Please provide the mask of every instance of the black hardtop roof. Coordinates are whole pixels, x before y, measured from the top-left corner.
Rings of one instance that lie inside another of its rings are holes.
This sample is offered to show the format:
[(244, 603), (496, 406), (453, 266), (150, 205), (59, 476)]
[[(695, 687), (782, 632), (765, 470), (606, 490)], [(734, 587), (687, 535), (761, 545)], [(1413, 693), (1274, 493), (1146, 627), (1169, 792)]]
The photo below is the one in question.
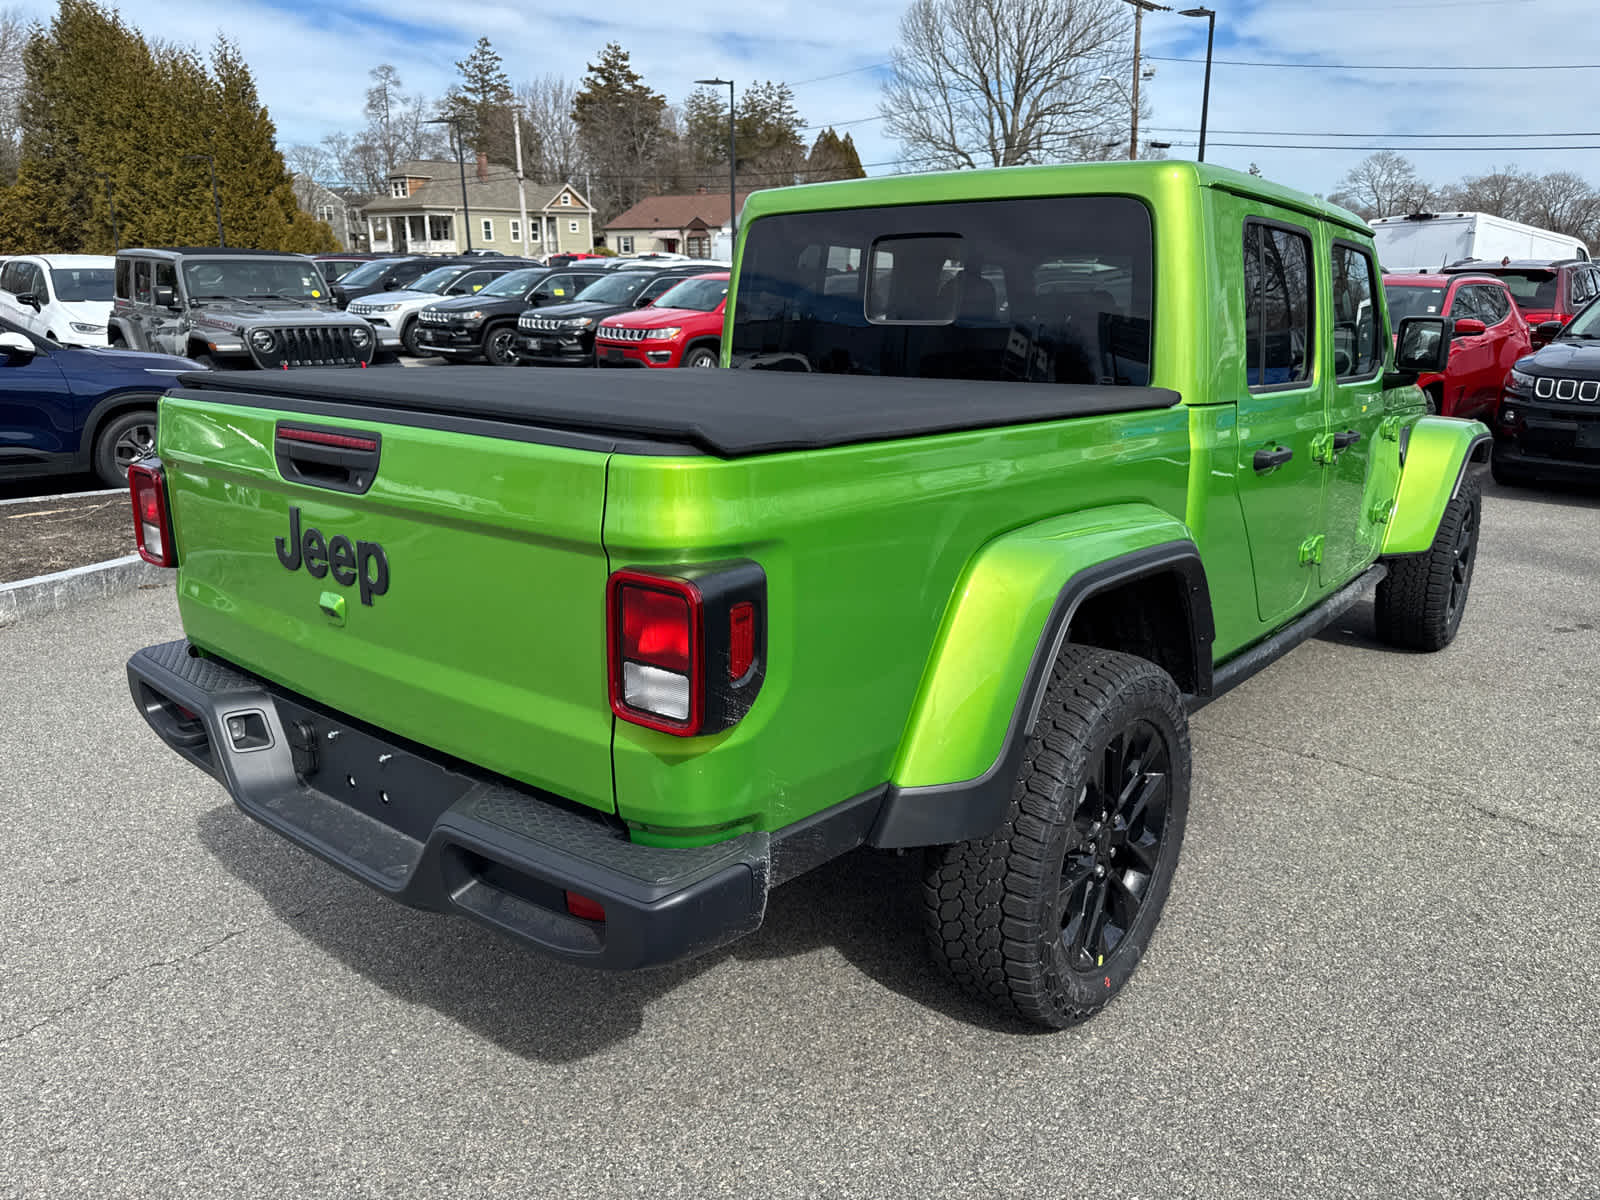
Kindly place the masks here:
[(117, 251), (118, 255), (147, 255), (165, 257), (198, 256), (229, 257), (268, 257), (302, 259), (309, 260), (310, 256), (288, 251), (218, 247), (161, 247), (157, 248), (127, 248)]
[(1181, 399), (1176, 392), (1160, 388), (899, 378), (750, 370), (561, 372), (465, 366), (447, 371), (313, 369), (284, 372), (186, 373), (177, 394), (205, 401), (314, 412), (318, 402), (341, 406), (340, 415), (382, 421), (385, 414), (433, 414), (427, 425), (448, 429), (453, 421), (476, 418), (532, 428), (632, 437), (689, 445), (724, 459), (1024, 424), (1111, 413), (1174, 407)]

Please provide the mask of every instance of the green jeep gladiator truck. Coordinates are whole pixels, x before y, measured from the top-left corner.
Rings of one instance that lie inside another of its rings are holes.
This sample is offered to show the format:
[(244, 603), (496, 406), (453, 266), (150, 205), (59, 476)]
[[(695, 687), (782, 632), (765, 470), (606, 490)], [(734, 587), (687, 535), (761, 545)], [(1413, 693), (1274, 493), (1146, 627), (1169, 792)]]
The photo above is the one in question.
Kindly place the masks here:
[(1352, 214), (1247, 175), (1192, 164), (1135, 163), (1018, 169), (856, 181), (756, 193), (744, 211), (723, 347), (726, 370), (538, 380), (522, 372), (296, 372), (189, 376), (161, 402), (158, 455), (132, 472), (135, 517), (145, 557), (174, 567), (185, 640), (140, 650), (127, 667), (136, 707), (171, 748), (219, 780), (251, 817), (399, 901), (474, 918), (564, 961), (617, 969), (668, 963), (721, 946), (759, 927), (772, 887), (859, 846), (924, 851), (926, 926), (934, 958), (961, 987), (1024, 1019), (1055, 1028), (1086, 1018), (1119, 992), (1148, 945), (1177, 865), (1190, 791), (1189, 713), (1312, 635), (1375, 585), (1379, 636), (1402, 647), (1436, 651), (1454, 637), (1473, 573), (1485, 428), (1425, 414), (1414, 372), (1440, 369), (1449, 350), (1442, 319), (1412, 318), (1389, 330), (1369, 229)]

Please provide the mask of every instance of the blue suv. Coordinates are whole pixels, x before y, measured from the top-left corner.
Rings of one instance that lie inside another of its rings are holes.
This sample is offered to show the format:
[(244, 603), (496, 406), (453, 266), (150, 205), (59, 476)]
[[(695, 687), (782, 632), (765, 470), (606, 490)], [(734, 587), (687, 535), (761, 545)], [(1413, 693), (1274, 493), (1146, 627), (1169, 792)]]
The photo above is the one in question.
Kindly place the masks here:
[(158, 400), (180, 372), (202, 369), (187, 358), (120, 350), (66, 348), (33, 335), (11, 321), (0, 319), (0, 478), (92, 471), (110, 487), (124, 486), (129, 464), (154, 451)]

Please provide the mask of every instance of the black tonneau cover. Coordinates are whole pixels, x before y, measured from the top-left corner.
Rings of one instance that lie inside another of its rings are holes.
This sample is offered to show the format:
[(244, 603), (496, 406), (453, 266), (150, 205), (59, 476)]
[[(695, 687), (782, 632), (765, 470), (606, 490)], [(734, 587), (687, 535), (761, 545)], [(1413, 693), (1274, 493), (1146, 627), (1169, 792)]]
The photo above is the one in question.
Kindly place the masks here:
[(281, 372), (199, 372), (182, 374), (180, 395), (208, 392), (233, 393), (221, 403), (249, 403), (249, 397), (293, 399), (602, 434), (624, 435), (687, 444), (725, 458), (1023, 424), (1130, 411), (1169, 408), (1181, 400), (1176, 392), (1161, 388), (897, 378), (748, 370), (568, 370), (495, 367), (437, 367), (416, 369), (309, 369)]

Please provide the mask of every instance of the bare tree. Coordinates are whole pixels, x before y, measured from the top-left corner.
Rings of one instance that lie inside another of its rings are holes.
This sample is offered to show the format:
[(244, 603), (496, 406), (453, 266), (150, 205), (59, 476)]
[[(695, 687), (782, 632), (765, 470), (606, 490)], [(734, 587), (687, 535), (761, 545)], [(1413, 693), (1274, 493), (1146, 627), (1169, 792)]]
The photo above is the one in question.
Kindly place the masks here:
[(1367, 219), (1426, 210), (1437, 197), (1433, 189), (1419, 178), (1411, 161), (1393, 151), (1380, 151), (1365, 158), (1345, 176), (1340, 188), (1328, 197), (1332, 202), (1350, 209)]
[(1600, 197), (1584, 179), (1572, 172), (1562, 171), (1548, 174), (1533, 182), (1528, 199), (1527, 218), (1530, 222), (1548, 230), (1590, 240), (1600, 231)]
[(1131, 69), (1131, 11), (1117, 0), (914, 0), (901, 20), (891, 79), (886, 81), (880, 106), (889, 134), (900, 142), (910, 163), (931, 168), (1002, 166), (1056, 161), (1081, 156), (1083, 146), (1107, 143), (1125, 127), (1129, 116), (1127, 99), (1102, 78), (1126, 79)]
[(0, 8), (0, 185), (15, 180), (20, 158), (20, 108), (25, 86), (23, 62), (23, 49), (32, 32), (21, 8), (13, 7)]
[(1483, 212), (1513, 220), (1521, 221), (1527, 218), (1530, 195), (1536, 183), (1536, 178), (1518, 171), (1514, 165), (1479, 176), (1466, 177), (1458, 185), (1444, 190), (1447, 206), (1464, 211)]
[(574, 179), (583, 170), (578, 124), (571, 118), (576, 87), (570, 80), (553, 74), (548, 74), (522, 84), (517, 90), (517, 104), (534, 136), (531, 145), (524, 145), (526, 172), (532, 178), (542, 182), (559, 183)]

